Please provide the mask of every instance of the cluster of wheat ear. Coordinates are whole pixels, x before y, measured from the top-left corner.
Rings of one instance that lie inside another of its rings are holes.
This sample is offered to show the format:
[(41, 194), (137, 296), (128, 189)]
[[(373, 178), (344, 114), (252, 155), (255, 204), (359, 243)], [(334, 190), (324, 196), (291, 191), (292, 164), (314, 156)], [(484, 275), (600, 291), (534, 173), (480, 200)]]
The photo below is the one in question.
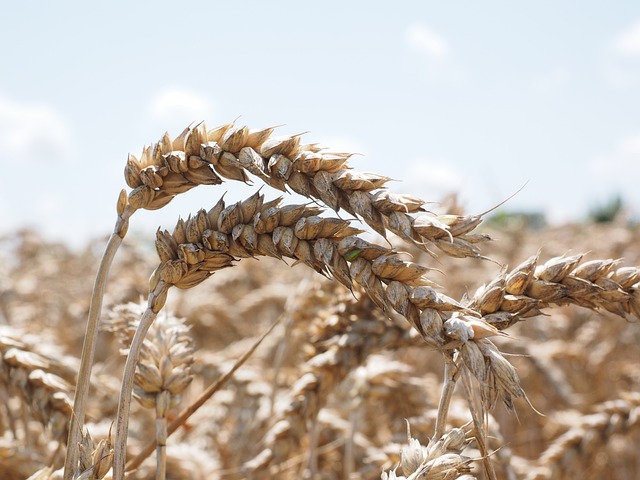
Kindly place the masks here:
[[(350, 155), (301, 142), (301, 135), (273, 137), (273, 129), (253, 130), (229, 124), (210, 130), (200, 123), (173, 139), (168, 135), (126, 162), (125, 179), (131, 190), (119, 193), (116, 225), (102, 257), (91, 298), (72, 408), (67, 396), (73, 391), (72, 382), (56, 373), (56, 360), (32, 350), (8, 332), (0, 337), (2, 380), (58, 442), (53, 457), (30, 478), (159, 478), (199, 478), (188, 472), (200, 468), (205, 478), (266, 478), (276, 473), (284, 477), (416, 479), (515, 478), (516, 473), (539, 479), (578, 471), (583, 450), (598, 454), (612, 435), (637, 435), (638, 401), (628, 387), (571, 428), (557, 435), (555, 443), (539, 455), (539, 465), (511, 452), (511, 440), (499, 426), (513, 418), (517, 399), (528, 416), (539, 419), (546, 406), (513, 365), (540, 372), (569, 408), (580, 404), (571, 383), (534, 349), (550, 342), (518, 343), (515, 339), (538, 322), (523, 321), (555, 309), (559, 316), (573, 305), (633, 320), (640, 318), (640, 269), (615, 258), (584, 261), (585, 255), (559, 252), (544, 262), (538, 245), (514, 268), (500, 265), (497, 272), (483, 271), (500, 250), (492, 252), (487, 231), (475, 232), (485, 215), (426, 212), (425, 202), (411, 195), (393, 193), (387, 188), (388, 176), (355, 171), (349, 164)], [(159, 229), (154, 243), (159, 260), (146, 285), (146, 302), (140, 303), (141, 284), (123, 289), (118, 300), (108, 298), (106, 284), (111, 267), (125, 269), (115, 258), (136, 210), (162, 208), (177, 195), (200, 185), (219, 185), (225, 180), (258, 181), (283, 192), (294, 192), (310, 199), (306, 204), (288, 204), (283, 197), (268, 198), (261, 190), (228, 205), (223, 199), (180, 220), (172, 231)], [(91, 373), (97, 356), (102, 359), (97, 339), (100, 329), (111, 332), (126, 360), (120, 386), (104, 381), (104, 369)], [(250, 259), (303, 265), (316, 279), (294, 270), (300, 278), (281, 288), (255, 277), (262, 267)], [(172, 306), (175, 311), (201, 305), (187, 322), (167, 312), (171, 287), (198, 292), (211, 281), (208, 298)], [(487, 282), (457, 283), (464, 291), (476, 284), (476, 293), (443, 292), (441, 272), (454, 279), (461, 261)], [(100, 390), (110, 396), (119, 389), (119, 400), (97, 415), (91, 408), (91, 391)], [(208, 461), (176, 462), (175, 453), (188, 446), (193, 453), (201, 449)], [(109, 319), (99, 322), (104, 296), (111, 305)], [(212, 354), (203, 340), (212, 337), (220, 352)], [(423, 366), (409, 359), (418, 354), (429, 360)], [(349, 213), (349, 219), (332, 216), (328, 211)], [(232, 271), (252, 272), (237, 281)], [(519, 349), (522, 356), (511, 358), (506, 352)], [(133, 398), (155, 418), (130, 403)], [(146, 461), (155, 449), (155, 467)], [(405, 418), (408, 424), (404, 437), (399, 434)], [(154, 429), (153, 440), (140, 432)], [(206, 431), (207, 421), (220, 432)], [(271, 352), (260, 361), (261, 348)], [(443, 381), (432, 376), (443, 369)], [(127, 463), (127, 451), (138, 451)]]

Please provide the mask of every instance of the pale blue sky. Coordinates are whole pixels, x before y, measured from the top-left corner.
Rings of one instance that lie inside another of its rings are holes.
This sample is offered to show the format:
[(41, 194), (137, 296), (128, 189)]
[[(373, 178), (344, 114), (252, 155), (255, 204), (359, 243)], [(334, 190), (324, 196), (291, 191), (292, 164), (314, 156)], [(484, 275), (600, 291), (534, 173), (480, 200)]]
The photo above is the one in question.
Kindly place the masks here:
[[(433, 201), (456, 189), (470, 214), (483, 211), (530, 182), (504, 209), (545, 211), (551, 220), (578, 219), (619, 192), (637, 215), (640, 210), (640, 9), (638, 1), (438, 2), (315, 2), (162, 2), (56, 2), (12, 2), (2, 8), (0, 93), (0, 234), (23, 225), (35, 226), (53, 238), (82, 240), (111, 232), (118, 191), (125, 186), (122, 173), (128, 151), (138, 155), (143, 145), (156, 141), (167, 130), (176, 136), (189, 122), (205, 120), (209, 127), (236, 119), (253, 128), (281, 125), (281, 134), (309, 131), (305, 139), (362, 153), (351, 162), (355, 169), (385, 174), (402, 181), (390, 184), (394, 191), (412, 193)], [(230, 183), (223, 186), (195, 189), (159, 212), (138, 212), (132, 221), (132, 228), (172, 227), (177, 217), (214, 204), (225, 190), (230, 201), (246, 197), (256, 189)]]

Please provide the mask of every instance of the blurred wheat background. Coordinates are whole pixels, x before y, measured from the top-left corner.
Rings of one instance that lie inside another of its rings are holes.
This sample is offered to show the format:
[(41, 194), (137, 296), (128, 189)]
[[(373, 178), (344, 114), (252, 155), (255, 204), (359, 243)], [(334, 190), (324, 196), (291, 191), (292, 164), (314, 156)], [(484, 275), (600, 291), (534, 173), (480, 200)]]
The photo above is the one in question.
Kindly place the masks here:
[[(168, 442), (169, 478), (251, 478), (244, 469), (274, 440), (265, 435), (278, 419), (293, 414), (301, 431), (286, 433), (278, 476), (299, 479), (314, 461), (321, 478), (379, 478), (381, 471), (398, 464), (401, 445), (406, 443), (406, 420), (411, 426), (412, 436), (426, 441), (432, 433), (442, 379), (442, 360), (411, 335), (408, 325), (391, 323), (366, 297), (355, 298), (346, 289), (301, 266), (291, 268), (276, 259), (246, 260), (191, 290), (172, 292), (166, 314), (185, 319), (195, 342), (194, 380), (182, 399), (186, 405), (206, 384), (221, 375), (277, 317), (284, 314), (284, 321), (233, 378)], [(493, 455), (500, 478), (635, 478), (640, 470), (636, 448), (640, 439), (640, 331), (638, 325), (606, 313), (596, 313), (575, 307), (564, 307), (518, 324), (498, 344), (518, 370), (531, 403), (545, 416), (538, 415), (523, 401), (516, 402), (516, 415), (499, 406), (494, 410), (490, 437), (499, 450)], [(54, 462), (65, 431), (94, 272), (102, 242), (91, 243), (78, 252), (49, 242), (34, 231), (24, 230), (2, 238), (2, 325), (0, 332), (2, 394), (0, 468), (5, 479), (21, 479)], [(630, 265), (640, 262), (638, 227), (629, 227), (621, 216), (608, 223), (587, 223), (541, 228), (529, 225), (519, 216), (496, 229), (490, 220), (484, 230), (498, 239), (486, 245), (483, 253), (499, 262), (515, 264), (542, 247), (542, 258), (585, 250), (594, 258), (624, 258)], [(157, 261), (150, 243), (139, 240), (125, 244), (113, 268), (113, 279), (105, 303), (105, 316), (113, 321), (136, 317), (151, 266)], [(90, 432), (99, 438), (108, 436), (115, 409), (122, 362), (119, 340), (111, 333), (101, 332), (88, 412)], [(411, 252), (427, 264), (435, 264), (447, 274), (439, 279), (447, 293), (458, 297), (497, 275), (498, 265), (480, 260), (432, 259), (416, 250)], [(153, 436), (153, 415), (134, 403), (130, 431), (133, 452)], [(457, 392), (452, 405), (451, 420), (459, 427), (470, 420), (466, 405)], [(132, 478), (154, 478), (153, 462), (144, 465)], [(317, 380), (309, 391), (299, 383), (310, 375)]]
[[(293, 2), (193, 3), (186, 7), (167, 2), (114, 2), (96, 7), (72, 0), (37, 6), (18, 2), (6, 7), (0, 82), (0, 432), (0, 478), (59, 479), (69, 427), (93, 283), (113, 223), (114, 201), (122, 183), (128, 153), (204, 120), (271, 127), (321, 145), (358, 154), (349, 158), (350, 167), (388, 177), (392, 192), (422, 197), (428, 211), (472, 216), (500, 204), (473, 233), (494, 240), (480, 244), (480, 258), (435, 257), (391, 234), (388, 241), (408, 259), (427, 267), (438, 291), (456, 300), (471, 299), (480, 288), (539, 252), (539, 265), (557, 256), (585, 254), (583, 261), (612, 258), (621, 267), (640, 266), (640, 124), (640, 10), (635, 2), (515, 5), (497, 1), (460, 5), (410, 2), (392, 8), (385, 2), (326, 2), (312, 7)], [(166, 479), (307, 478), (392, 479), (411, 437), (427, 446), (436, 428), (444, 371), (442, 352), (426, 344), (398, 313), (385, 314), (358, 286), (352, 291), (300, 264), (263, 257), (246, 259), (188, 290), (172, 289), (141, 353), (146, 370), (137, 372), (128, 436), (128, 459), (133, 462), (159, 430), (231, 368), (277, 320), (278, 324), (242, 367), (166, 441)], [(529, 401), (516, 397), (512, 413), (500, 401), (490, 413), (486, 437), (497, 479), (637, 479), (640, 475), (640, 324), (607, 311), (564, 305), (543, 309), (491, 339), (517, 371)], [(91, 437), (83, 437), (79, 463), (94, 470), (84, 478), (100, 478), (106, 474), (125, 356), (149, 294), (149, 278), (159, 262), (153, 235), (202, 208), (210, 209), (223, 194), (229, 206), (260, 191), (270, 200), (282, 194), (272, 177), (264, 187), (233, 182), (192, 189), (163, 208), (138, 214), (113, 264), (105, 295), (85, 422)], [(459, 381), (449, 409), (447, 428), (461, 427), (472, 438), (467, 394)], [(473, 441), (464, 450), (470, 472), (425, 478), (485, 478), (479, 445)], [(154, 453), (126, 478), (157, 478)], [(209, 172), (192, 183), (218, 183)], [(363, 237), (389, 247), (369, 230)], [(308, 201), (288, 195), (285, 203)], [(169, 202), (170, 197), (135, 201)]]

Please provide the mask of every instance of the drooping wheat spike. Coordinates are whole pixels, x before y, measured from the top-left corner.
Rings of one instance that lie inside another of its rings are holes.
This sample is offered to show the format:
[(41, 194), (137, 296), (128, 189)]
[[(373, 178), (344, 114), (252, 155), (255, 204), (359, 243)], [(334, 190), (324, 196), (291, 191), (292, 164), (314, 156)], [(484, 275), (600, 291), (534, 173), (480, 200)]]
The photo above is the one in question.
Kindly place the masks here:
[(145, 148), (140, 159), (130, 156), (125, 171), (126, 183), (133, 189), (127, 202), (134, 208), (160, 208), (170, 201), (173, 196), (201, 184), (219, 184), (223, 178), (248, 182), (250, 173), (269, 185), (283, 191), (289, 189), (301, 195), (318, 200), (336, 212), (342, 209), (353, 215), (361, 218), (373, 229), (386, 238), (387, 230), (426, 250), (425, 242), (430, 242), (446, 254), (456, 257), (481, 257), (476, 243), (489, 239), (484, 235), (469, 234), (482, 222), (483, 214), (470, 216), (424, 214), (414, 217), (414, 213), (423, 212), (424, 201), (414, 196), (394, 194), (383, 188), (390, 178), (372, 173), (364, 173), (351, 170), (347, 163), (352, 154), (330, 151), (315, 144), (301, 144), (300, 135), (272, 137), (273, 128), (254, 130), (228, 123), (210, 130), (202, 123), (192, 128), (188, 127), (173, 141), (167, 134), (153, 146)]
[[(183, 288), (189, 288), (203, 281), (217, 270), (231, 265), (234, 259), (259, 256), (288, 257), (305, 264), (319, 272), (331, 276), (349, 289), (353, 289), (354, 282), (360, 284), (375, 304), (384, 311), (397, 310), (430, 343), (440, 348), (455, 348), (470, 340), (479, 340), (499, 333), (496, 328), (479, 318), (480, 314), (439, 293), (430, 286), (431, 282), (424, 276), (430, 269), (416, 263), (404, 261), (396, 251), (365, 241), (356, 235), (360, 232), (343, 220), (316, 216), (317, 209), (301, 205), (278, 207), (280, 199), (265, 203), (262, 195), (257, 193), (247, 199), (227, 207), (222, 199), (209, 212), (202, 210), (185, 221), (179, 220), (173, 232), (158, 231), (156, 245), (161, 263), (152, 276), (151, 287), (173, 285)], [(487, 347), (481, 355), (491, 357), (487, 364), (489, 369), (497, 368), (497, 378), (502, 378), (498, 391), (509, 406), (510, 396), (521, 397), (524, 393), (519, 386), (515, 372), (507, 368), (508, 363), (497, 350)], [(448, 316), (464, 312), (466, 316)]]
[(501, 330), (509, 327), (521, 319), (537, 315), (547, 306), (554, 305), (574, 304), (594, 310), (603, 309), (625, 318), (640, 318), (640, 267), (618, 267), (620, 260), (596, 260), (580, 263), (584, 255), (561, 256), (553, 258), (538, 266), (539, 253), (524, 261), (509, 273), (504, 271), (490, 283), (479, 288), (475, 295), (467, 304), (468, 308), (480, 312), (483, 316), (484, 320)]
[[(589, 470), (589, 465), (594, 464), (593, 459), (596, 455), (607, 455), (610, 460), (600, 465), (607, 465), (607, 474), (615, 474), (616, 457), (621, 453), (616, 451), (611, 441), (612, 437), (619, 435), (627, 436), (637, 439), (640, 428), (640, 396), (637, 392), (628, 394), (619, 400), (608, 401), (596, 406), (595, 413), (582, 417), (577, 425), (571, 428), (554, 441), (542, 454), (537, 462), (538, 466), (530, 471), (526, 477), (527, 480), (565, 479), (574, 478), (578, 475), (582, 475)], [(606, 471), (595, 472), (587, 478), (600, 478)], [(630, 453), (637, 459), (637, 452), (634, 448)]]
[(400, 469), (404, 475), (396, 475), (396, 469), (387, 472), (383, 472), (381, 476), (382, 480), (427, 479), (445, 479), (476, 478), (466, 475), (471, 471), (470, 464), (472, 459), (461, 454), (471, 440), (467, 438), (467, 434), (463, 428), (455, 428), (448, 431), (439, 438), (431, 440), (426, 446), (422, 446), (418, 440), (411, 437), (408, 426), (408, 445), (402, 449), (401, 454)]
[(105, 477), (111, 469), (113, 457), (113, 450), (111, 446), (111, 442), (109, 438), (103, 439), (96, 443), (87, 431), (82, 437), (82, 441), (79, 446), (80, 456), (80, 471), (79, 480), (99, 480)]
[[(279, 206), (280, 199), (265, 203), (262, 195), (256, 193), (252, 197), (227, 207), (222, 199), (209, 211), (202, 210), (185, 221), (179, 220), (173, 232), (161, 231), (157, 233), (156, 247), (161, 260), (150, 281), (149, 320), (162, 308), (169, 287), (189, 288), (203, 281), (216, 271), (232, 265), (234, 259), (267, 256), (278, 258), (291, 258), (335, 279), (352, 290), (354, 283), (360, 284), (376, 305), (386, 311), (395, 310), (406, 318), (428, 342), (446, 351), (462, 347), (469, 351), (464, 363), (486, 388), (484, 398), (486, 406), (491, 406), (500, 396), (508, 407), (512, 407), (512, 398), (526, 397), (514, 369), (487, 337), (498, 335), (500, 330), (481, 318), (482, 314), (435, 291), (425, 276), (429, 269), (418, 264), (405, 261), (393, 250), (367, 242), (357, 236), (360, 231), (350, 226), (347, 220), (318, 217), (319, 209), (303, 205)], [(124, 431), (116, 431), (116, 448), (119, 437)]]
[[(150, 328), (142, 345), (134, 381), (134, 398), (145, 408), (153, 409), (156, 414), (157, 478), (166, 478), (166, 458), (167, 418), (169, 411), (177, 405), (183, 392), (192, 380), (191, 368), (194, 358), (193, 340), (185, 323), (168, 313), (159, 317)], [(137, 304), (117, 306), (107, 326), (111, 330), (115, 331), (128, 347), (138, 325), (137, 321), (144, 311), (144, 307)]]
[[(0, 332), (0, 384), (7, 393), (18, 396), (32, 417), (50, 429), (52, 440), (61, 441), (67, 436), (68, 420), (71, 410), (71, 404), (69, 399), (72, 389), (71, 385), (61, 377), (53, 373), (61, 369), (53, 359), (34, 351), (35, 347), (19, 340), (24, 333), (7, 327), (1, 327)], [(24, 431), (20, 433), (14, 431), (14, 435), (29, 439), (29, 426), (24, 424)]]

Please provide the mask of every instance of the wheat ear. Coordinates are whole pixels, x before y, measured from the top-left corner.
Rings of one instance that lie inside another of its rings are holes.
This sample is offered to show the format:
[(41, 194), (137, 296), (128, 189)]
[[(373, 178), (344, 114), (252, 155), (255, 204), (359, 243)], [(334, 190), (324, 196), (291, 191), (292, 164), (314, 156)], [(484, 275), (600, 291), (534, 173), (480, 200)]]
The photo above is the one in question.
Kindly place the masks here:
[(460, 454), (470, 442), (464, 428), (453, 428), (439, 437), (432, 439), (426, 446), (422, 446), (418, 440), (411, 437), (409, 426), (407, 426), (408, 445), (402, 449), (401, 454), (400, 469), (404, 475), (396, 475), (396, 469), (382, 474), (382, 480), (399, 480), (438, 479), (459, 479), (464, 477), (471, 471), (470, 464), (473, 459)]
[[(158, 284), (189, 288), (203, 281), (215, 271), (231, 265), (233, 259), (264, 255), (278, 258), (291, 257), (321, 273), (332, 276), (351, 290), (354, 281), (361, 285), (376, 305), (387, 311), (394, 309), (403, 315), (428, 341), (440, 347), (445, 347), (445, 336), (458, 345), (474, 335), (487, 346), (480, 354), (491, 358), (486, 364), (491, 374), (495, 369), (495, 381), (491, 385), (491, 391), (497, 391), (510, 405), (510, 397), (524, 395), (514, 370), (484, 336), (496, 334), (486, 322), (474, 321), (470, 327), (470, 322), (455, 318), (443, 322), (445, 312), (467, 312), (480, 316), (433, 290), (424, 275), (429, 269), (414, 263), (403, 261), (396, 252), (365, 241), (356, 236), (358, 232), (345, 220), (317, 217), (318, 209), (302, 205), (278, 207), (280, 199), (265, 203), (262, 195), (256, 194), (227, 208), (222, 199), (209, 212), (202, 210), (185, 221), (179, 220), (173, 233), (158, 231), (156, 246), (162, 262), (152, 276), (151, 292)], [(119, 442), (126, 437), (126, 423), (118, 423), (116, 430), (116, 449), (114, 471), (118, 468)], [(127, 400), (129, 386), (125, 385), (121, 397), (120, 420), (126, 420)], [(136, 354), (132, 344), (131, 356)], [(468, 334), (463, 328), (472, 328)]]
[(489, 238), (485, 235), (476, 235), (469, 233), (481, 223), (484, 213), (472, 216), (454, 215), (435, 215), (424, 211), (424, 201), (411, 195), (397, 195), (383, 188), (390, 178), (378, 174), (353, 171), (347, 163), (352, 154), (331, 151), (314, 144), (301, 144), (300, 135), (273, 137), (273, 128), (255, 130), (229, 123), (210, 130), (203, 123), (185, 129), (179, 137), (173, 140), (167, 134), (153, 146), (145, 149), (140, 159), (130, 157), (125, 170), (126, 181), (133, 190), (131, 201), (136, 207), (143, 204), (157, 209), (170, 200), (161, 190), (167, 186), (177, 190), (189, 190), (195, 181), (214, 184), (220, 183), (221, 178), (249, 182), (248, 172), (270, 186), (283, 191), (289, 189), (301, 195), (318, 200), (336, 212), (343, 210), (360, 218), (383, 237), (390, 231), (427, 252), (427, 244), (435, 245), (443, 253), (456, 257), (481, 257), (477, 244)]
[[(303, 366), (301, 377), (291, 388), (289, 405), (275, 416), (271, 427), (265, 436), (266, 441), (260, 453), (244, 464), (243, 471), (247, 476), (258, 477), (267, 472), (269, 466), (284, 463), (288, 454), (298, 449), (305, 435), (309, 434), (308, 424), (316, 421), (320, 411), (325, 405), (330, 395), (352, 370), (363, 364), (370, 355), (385, 348), (396, 348), (398, 344), (406, 345), (406, 337), (414, 331), (390, 325), (366, 295), (359, 295), (358, 300), (349, 294), (327, 285), (323, 290), (309, 297), (309, 306), (302, 310), (303, 317), (297, 321), (305, 321), (304, 329), (314, 331), (313, 352)], [(307, 324), (312, 319), (306, 318), (305, 312), (313, 312), (314, 322), (311, 326)], [(318, 306), (325, 302), (324, 308), (318, 311)]]
[(539, 253), (522, 262), (510, 272), (503, 271), (490, 283), (479, 288), (471, 300), (463, 303), (469, 308), (482, 314), (484, 320), (501, 330), (505, 329), (522, 319), (540, 314), (542, 309), (551, 305), (573, 304), (594, 310), (603, 309), (624, 318), (640, 318), (640, 267), (619, 267), (620, 261), (612, 259), (596, 260), (581, 263), (584, 254), (555, 257), (542, 264), (538, 264)]
[[(3, 387), (4, 393), (16, 393), (34, 419), (51, 429), (52, 438), (59, 442), (67, 436), (68, 419), (71, 414), (71, 404), (69, 398), (71, 391), (71, 385), (57, 374), (62, 369), (54, 359), (34, 351), (34, 347), (20, 339), (24, 332), (6, 327), (0, 327), (0, 383)], [(25, 424), (22, 434), (27, 444), (29, 443), (29, 426)], [(11, 424), (14, 436), (19, 437), (16, 426)], [(8, 409), (11, 403), (5, 397), (5, 404)]]
[[(142, 345), (135, 375), (133, 395), (142, 406), (153, 410), (156, 415), (156, 478), (160, 480), (166, 478), (166, 466), (167, 414), (178, 404), (182, 393), (192, 381), (191, 365), (194, 360), (193, 340), (188, 327), (185, 326), (183, 321), (169, 314), (165, 314), (159, 317), (151, 327)], [(131, 316), (137, 316), (145, 310), (140, 305), (130, 304), (117, 308), (118, 313), (110, 318), (109, 328), (126, 341), (132, 340), (138, 325), (127, 321)]]
[(584, 472), (585, 466), (591, 464), (593, 456), (605, 451), (610, 438), (614, 435), (629, 435), (640, 430), (640, 395), (636, 392), (628, 394), (619, 400), (608, 401), (596, 406), (595, 413), (583, 416), (580, 420), (579, 424), (571, 428), (555, 440), (542, 454), (537, 462), (538, 467), (531, 470), (525, 478), (529, 480), (544, 480), (554, 478), (574, 478)]

